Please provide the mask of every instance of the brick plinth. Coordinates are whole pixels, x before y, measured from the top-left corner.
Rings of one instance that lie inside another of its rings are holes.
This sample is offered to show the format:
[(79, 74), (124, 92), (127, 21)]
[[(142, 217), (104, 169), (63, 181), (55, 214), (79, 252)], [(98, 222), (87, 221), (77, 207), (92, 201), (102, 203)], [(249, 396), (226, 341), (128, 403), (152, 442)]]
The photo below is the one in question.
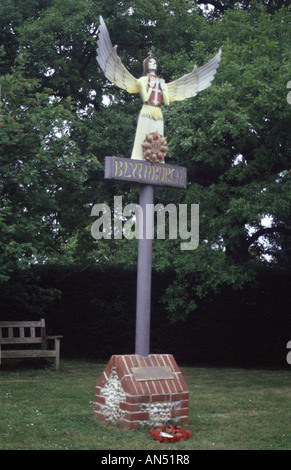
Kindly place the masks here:
[[(189, 392), (181, 372), (172, 355), (164, 354), (153, 354), (146, 357), (135, 355), (116, 355), (112, 356), (96, 385), (94, 405), (94, 416), (99, 419), (113, 423), (117, 422), (127, 429), (135, 429), (141, 424), (159, 425), (171, 421), (188, 424), (189, 406)], [(144, 378), (137, 377), (137, 370), (142, 371)], [(155, 377), (151, 377), (152, 371), (156, 372)]]

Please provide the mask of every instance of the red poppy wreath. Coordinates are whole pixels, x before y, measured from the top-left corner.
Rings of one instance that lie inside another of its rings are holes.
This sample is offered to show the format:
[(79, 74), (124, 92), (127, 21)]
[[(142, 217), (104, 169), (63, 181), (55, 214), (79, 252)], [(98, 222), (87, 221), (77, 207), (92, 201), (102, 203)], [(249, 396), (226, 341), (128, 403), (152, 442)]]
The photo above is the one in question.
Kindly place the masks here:
[(184, 430), (181, 426), (175, 425), (177, 426), (171, 425), (167, 425), (165, 426), (161, 426), (157, 428), (153, 428), (148, 431), (148, 434), (151, 434), (154, 440), (156, 440), (162, 443), (163, 442), (168, 443), (181, 441), (189, 439), (191, 435), (191, 431), (187, 430)]

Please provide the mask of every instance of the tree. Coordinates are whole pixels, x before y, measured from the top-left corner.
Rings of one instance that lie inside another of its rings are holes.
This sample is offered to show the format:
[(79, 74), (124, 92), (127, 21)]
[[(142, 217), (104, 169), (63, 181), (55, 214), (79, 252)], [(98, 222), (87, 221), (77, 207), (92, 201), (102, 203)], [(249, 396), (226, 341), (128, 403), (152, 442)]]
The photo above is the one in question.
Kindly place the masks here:
[(61, 251), (66, 239), (79, 225), (81, 221), (74, 211), (75, 198), (84, 204), (82, 181), (88, 177), (88, 170), (100, 167), (95, 156), (86, 162), (70, 136), (75, 120), (70, 99), (60, 102), (50, 89), (41, 89), (38, 80), (25, 78), (22, 64), (10, 74), (0, 77), (1, 102), (0, 106), (1, 198), (1, 279), (5, 281), (16, 267), (25, 268), (40, 257), (48, 257), (56, 252)]
[[(174, 109), (169, 117), (170, 133), (175, 136), (171, 141), (173, 155), (179, 155), (179, 149), (182, 148), (191, 183), (187, 191), (186, 199), (188, 203), (200, 202), (200, 245), (194, 253), (184, 253), (173, 260), (178, 273), (177, 283), (169, 288), (167, 301), (172, 312), (178, 316), (194, 307), (193, 299), (216, 292), (223, 283), (237, 289), (256, 278), (258, 264), (266, 263), (266, 270), (279, 262), (282, 267), (290, 264), (290, 257), (282, 263), (281, 248), (290, 244), (291, 189), (290, 157), (291, 141), (288, 126), (291, 115), (291, 109), (286, 100), (286, 85), (290, 76), (290, 52), (287, 47), (290, 30), (290, 9), (283, 9), (271, 14), (257, 3), (249, 11), (240, 9), (228, 10), (221, 21), (212, 21), (213, 40), (222, 45), (222, 61), (214, 84), (209, 90), (194, 101), (183, 103)], [(270, 227), (263, 224), (266, 217), (270, 219)], [(285, 248), (284, 255), (289, 256)]]
[(37, 19), (45, 9), (49, 7), (53, 2), (53, 0), (5, 0), (5, 2), (1, 2), (0, 9), (0, 43), (3, 53), (0, 64), (1, 64), (1, 75), (11, 72), (12, 69), (19, 50), (19, 39), (18, 28), (29, 19)]

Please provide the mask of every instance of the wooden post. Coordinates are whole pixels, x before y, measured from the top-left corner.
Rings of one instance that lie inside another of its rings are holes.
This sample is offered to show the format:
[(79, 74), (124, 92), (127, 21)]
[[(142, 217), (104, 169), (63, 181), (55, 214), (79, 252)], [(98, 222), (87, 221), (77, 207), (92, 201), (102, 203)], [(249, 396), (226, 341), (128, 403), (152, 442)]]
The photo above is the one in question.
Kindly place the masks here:
[(148, 185), (144, 185), (140, 187), (139, 203), (143, 212), (142, 237), (139, 238), (138, 243), (137, 279), (136, 317), (135, 355), (148, 356), (150, 351), (150, 326), (151, 304), (151, 285), (152, 263), (152, 239), (147, 237), (147, 228), (148, 230), (148, 234), (151, 233), (151, 227), (147, 226), (150, 221), (146, 219), (146, 210), (147, 204), (153, 204), (154, 196), (154, 190), (153, 186)]
[(148, 204), (153, 204), (154, 200), (154, 186), (167, 186), (181, 188), (186, 188), (187, 173), (186, 168), (175, 165), (162, 164), (157, 163), (153, 165), (151, 162), (117, 157), (105, 157), (105, 179), (109, 179), (125, 181), (140, 184), (139, 204), (142, 210), (143, 218), (143, 233), (139, 235), (138, 244), (137, 283), (136, 312), (135, 349), (135, 354), (146, 357), (150, 354), (150, 327), (151, 305), (151, 288), (152, 266), (152, 228), (148, 225), (153, 222), (151, 218), (147, 221), (146, 214), (146, 209)]

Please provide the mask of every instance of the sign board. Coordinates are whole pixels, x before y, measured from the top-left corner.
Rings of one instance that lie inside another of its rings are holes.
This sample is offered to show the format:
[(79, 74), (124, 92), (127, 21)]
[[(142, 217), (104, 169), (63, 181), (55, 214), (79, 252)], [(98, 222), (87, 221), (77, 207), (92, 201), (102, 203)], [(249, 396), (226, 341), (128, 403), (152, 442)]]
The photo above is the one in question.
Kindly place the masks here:
[(171, 368), (166, 366), (155, 366), (157, 367), (151, 366), (153, 367), (136, 367), (132, 368), (132, 372), (134, 377), (136, 381), (157, 380), (163, 380), (174, 379), (174, 377)]
[(187, 172), (186, 168), (181, 166), (157, 163), (153, 164), (153, 163), (141, 160), (136, 160), (129, 158), (123, 158), (113, 156), (109, 157), (105, 157), (105, 179), (112, 179), (133, 182), (150, 185), (167, 186), (181, 188), (186, 188), (187, 178)]

